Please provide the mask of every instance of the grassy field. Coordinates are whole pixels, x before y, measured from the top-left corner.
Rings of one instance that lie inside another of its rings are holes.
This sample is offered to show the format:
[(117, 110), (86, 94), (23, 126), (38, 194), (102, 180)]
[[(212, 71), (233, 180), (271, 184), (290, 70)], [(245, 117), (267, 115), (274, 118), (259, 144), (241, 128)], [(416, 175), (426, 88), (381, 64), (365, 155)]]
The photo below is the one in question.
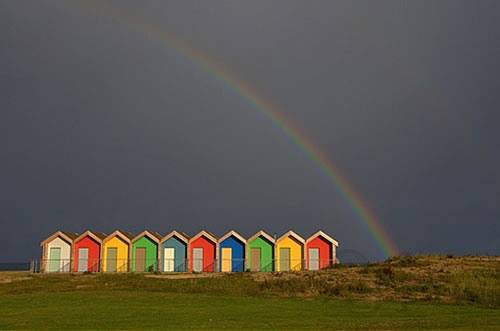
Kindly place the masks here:
[(244, 329), (330, 329), (353, 330), (360, 329), (383, 330), (500, 330), (500, 260), (496, 258), (469, 258), (420, 257), (395, 259), (386, 263), (360, 267), (343, 267), (312, 273), (201, 275), (179, 275), (139, 274), (34, 275), (25, 273), (0, 273), (0, 329)]

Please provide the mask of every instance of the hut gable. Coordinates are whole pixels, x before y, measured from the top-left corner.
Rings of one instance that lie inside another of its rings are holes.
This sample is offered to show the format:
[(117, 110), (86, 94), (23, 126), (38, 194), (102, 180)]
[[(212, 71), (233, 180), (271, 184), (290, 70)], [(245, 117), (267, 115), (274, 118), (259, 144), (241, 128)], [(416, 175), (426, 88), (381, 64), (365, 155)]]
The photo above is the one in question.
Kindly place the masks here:
[(302, 244), (305, 244), (305, 239), (303, 238), (292, 230), (290, 230), (284, 234), (280, 237), (278, 238), (276, 242), (279, 242), (289, 237), (293, 238), (294, 239)]
[(105, 243), (112, 239), (116, 237), (120, 238), (121, 240), (128, 244), (130, 244), (133, 238), (134, 238), (132, 234), (128, 232), (120, 230), (116, 230), (105, 238), (103, 241), (103, 243)]
[(74, 240), (78, 237), (77, 233), (62, 231), (56, 231), (56, 232), (49, 236), (49, 237), (42, 241), (40, 245), (42, 246), (49, 243), (58, 237), (65, 241), (69, 244), (72, 244)]
[(106, 237), (107, 236), (103, 233), (97, 232), (93, 232), (89, 230), (87, 230), (84, 232), (76, 238), (74, 239), (74, 243), (76, 243), (85, 238), (88, 237), (92, 238), (94, 240), (99, 243), (103, 243), (102, 242)]
[(337, 247), (339, 246), (339, 243), (334, 239), (323, 231), (321, 230), (318, 231), (310, 236), (306, 241), (307, 244), (319, 236), (323, 237), (325, 239)]
[(188, 243), (190, 238), (185, 233), (176, 231), (175, 231), (176, 230), (172, 231), (163, 237), (160, 242), (161, 244), (173, 237), (175, 237), (180, 240), (186, 244)]
[(218, 240), (219, 244), (221, 243), (232, 236), (239, 240), (240, 241), (244, 244), (246, 244), (246, 239), (237, 232), (233, 230), (231, 230), (225, 234)]
[(201, 231), (189, 240), (190, 243), (203, 236), (214, 243), (217, 243), (217, 239), (215, 235), (209, 231), (203, 230)]
[(249, 243), (258, 238), (258, 237), (262, 237), (269, 241), (270, 243), (275, 244), (275, 240), (273, 237), (263, 230), (260, 230), (251, 237), (248, 239), (248, 243)]
[(161, 235), (159, 233), (151, 231), (145, 230), (137, 235), (131, 240), (132, 242), (133, 243), (140, 239), (144, 237), (147, 237), (153, 241), (158, 244), (159, 243), (161, 239)]

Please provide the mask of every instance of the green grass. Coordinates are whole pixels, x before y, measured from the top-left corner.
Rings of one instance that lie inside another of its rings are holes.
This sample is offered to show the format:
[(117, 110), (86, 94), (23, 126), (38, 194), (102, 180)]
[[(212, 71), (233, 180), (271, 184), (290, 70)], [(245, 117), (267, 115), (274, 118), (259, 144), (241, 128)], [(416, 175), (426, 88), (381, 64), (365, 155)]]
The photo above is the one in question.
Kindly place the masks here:
[(319, 272), (285, 273), (251, 273), (204, 275), (185, 275), (189, 279), (172, 279), (172, 275), (130, 274), (58, 274), (0, 273), (0, 329), (245, 329), (261, 330), (265, 329), (420, 330), (500, 330), (500, 259), (495, 257), (465, 257), (422, 256), (395, 258), (384, 263), (352, 267), (342, 266)]
[(500, 326), (500, 315), (498, 310), (473, 306), (436, 304), (409, 302), (374, 302), (318, 298), (309, 299), (291, 298), (206, 295), (155, 292), (144, 290), (109, 290), (107, 291), (35, 292), (27, 294), (15, 294), (3, 295), (0, 299), (0, 329), (201, 329), (333, 329), (354, 330), (358, 329), (385, 330), (417, 330), (421, 329), (450, 330), (498, 330)]

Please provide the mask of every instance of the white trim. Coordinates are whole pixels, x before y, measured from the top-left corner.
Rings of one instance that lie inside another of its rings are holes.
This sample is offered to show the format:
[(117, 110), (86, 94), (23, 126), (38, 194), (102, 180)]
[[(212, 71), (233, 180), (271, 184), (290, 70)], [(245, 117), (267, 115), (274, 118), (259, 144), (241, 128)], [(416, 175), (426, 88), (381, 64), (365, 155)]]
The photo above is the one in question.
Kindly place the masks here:
[(319, 236), (320, 236), (331, 242), (333, 244), (338, 247), (339, 245), (337, 241), (327, 234), (321, 230), (318, 231), (312, 235), (306, 240), (306, 244), (308, 243)]
[(175, 236), (176, 237), (182, 241), (187, 245), (189, 242), (189, 238), (179, 232), (174, 230), (175, 231), (172, 231), (161, 239), (159, 243), (162, 244), (169, 239)]
[(191, 243), (195, 240), (203, 236), (204, 236), (216, 244), (218, 244), (218, 240), (211, 234), (204, 230), (202, 230), (193, 237), (189, 239), (189, 243)]
[(96, 234), (95, 235), (92, 231), (88, 230), (86, 231), (76, 238), (73, 242), (75, 244), (81, 240), (88, 236), (95, 240), (100, 244), (102, 244), (103, 240), (104, 239), (99, 238)]
[(102, 242), (104, 248), (104, 244), (108, 242), (110, 240), (117, 236), (124, 240), (126, 243), (130, 245), (131, 243), (131, 239), (128, 238), (124, 233), (119, 230), (115, 230), (114, 232), (109, 235), (105, 238), (104, 238)]
[(273, 237), (263, 230), (260, 230), (247, 240), (247, 243), (249, 243), (254, 240), (261, 236), (268, 240), (269, 241), (274, 245), (276, 241)]
[(291, 230), (290, 230), (281, 236), (276, 240), (276, 244), (277, 244), (284, 239), (291, 236), (292, 237), (293, 237), (301, 243), (303, 244), (301, 245), (305, 245), (305, 239), (303, 238), (299, 235), (293, 231)]
[(239, 241), (240, 240), (245, 246), (247, 242), (247, 240), (237, 232), (233, 230), (232, 230), (228, 232), (220, 238), (219, 238), (218, 242), (219, 244), (221, 243), (228, 238), (232, 236), (236, 237)]
[(54, 233), (41, 242), (40, 246), (42, 246), (45, 244), (49, 243), (58, 237), (66, 241), (71, 245), (73, 244), (73, 239), (68, 236), (63, 232), (62, 231), (58, 231)]
[(147, 230), (145, 230), (134, 237), (131, 241), (131, 243), (135, 243), (138, 240), (146, 236), (158, 244), (159, 244), (160, 240), (156, 235)]

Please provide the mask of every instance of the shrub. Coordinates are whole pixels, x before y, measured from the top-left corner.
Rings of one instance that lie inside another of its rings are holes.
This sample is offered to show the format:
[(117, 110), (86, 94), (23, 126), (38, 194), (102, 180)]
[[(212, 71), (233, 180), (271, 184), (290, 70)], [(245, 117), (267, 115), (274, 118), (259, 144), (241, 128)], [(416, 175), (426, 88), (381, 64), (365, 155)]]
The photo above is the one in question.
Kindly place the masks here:
[(389, 265), (390, 266), (385, 266), (376, 270), (376, 275), (380, 283), (386, 284), (392, 282), (394, 279), (394, 269)]

